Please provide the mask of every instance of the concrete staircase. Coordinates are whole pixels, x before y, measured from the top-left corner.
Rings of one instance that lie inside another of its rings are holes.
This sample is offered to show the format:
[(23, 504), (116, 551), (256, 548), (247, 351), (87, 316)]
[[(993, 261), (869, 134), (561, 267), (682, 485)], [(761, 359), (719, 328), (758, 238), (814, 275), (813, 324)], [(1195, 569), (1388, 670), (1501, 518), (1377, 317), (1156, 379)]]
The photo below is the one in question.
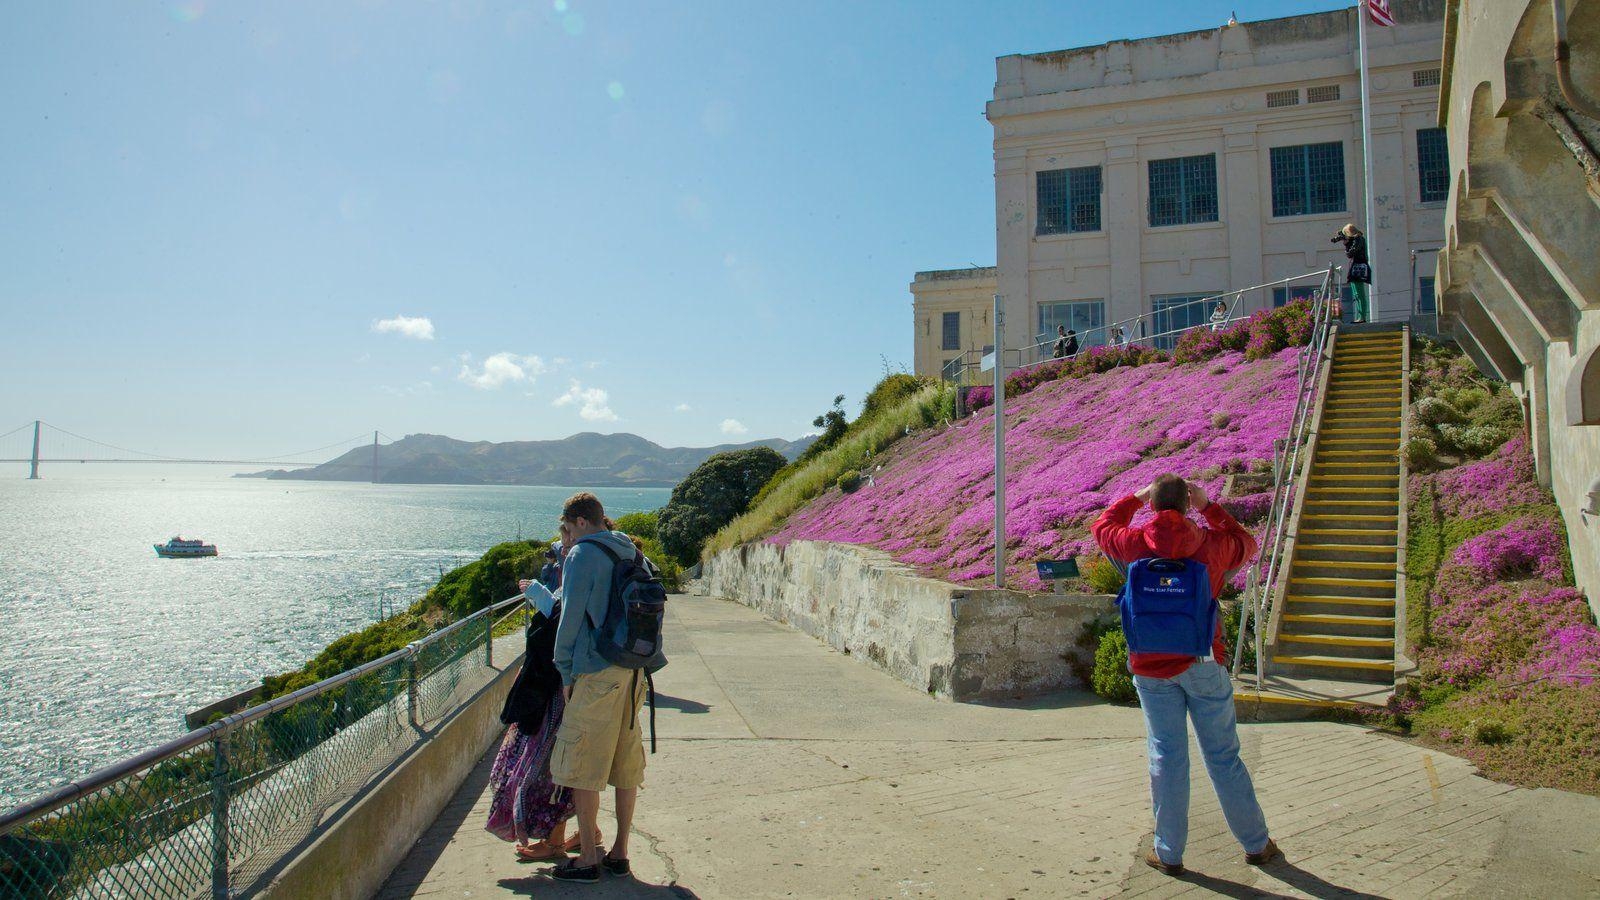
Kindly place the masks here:
[(1404, 330), (1369, 330), (1337, 337), (1316, 445), (1290, 562), (1282, 612), (1271, 654), (1270, 680), (1323, 682), (1319, 694), (1371, 695), (1392, 685), (1395, 673), (1396, 597), (1401, 483), (1397, 453), (1401, 433)]

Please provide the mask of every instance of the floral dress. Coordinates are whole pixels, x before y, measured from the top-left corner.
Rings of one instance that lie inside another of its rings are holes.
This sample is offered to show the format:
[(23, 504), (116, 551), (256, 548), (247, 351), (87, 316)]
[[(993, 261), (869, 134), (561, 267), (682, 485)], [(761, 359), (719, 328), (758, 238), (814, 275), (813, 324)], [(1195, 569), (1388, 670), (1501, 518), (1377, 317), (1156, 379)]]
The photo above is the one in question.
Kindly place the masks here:
[(571, 816), (574, 808), (570, 789), (556, 786), (551, 779), (550, 760), (565, 704), (559, 692), (551, 698), (537, 732), (525, 733), (515, 724), (510, 725), (491, 770), (490, 783), (492, 798), (486, 829), (501, 839), (521, 843), (545, 839), (555, 827)]

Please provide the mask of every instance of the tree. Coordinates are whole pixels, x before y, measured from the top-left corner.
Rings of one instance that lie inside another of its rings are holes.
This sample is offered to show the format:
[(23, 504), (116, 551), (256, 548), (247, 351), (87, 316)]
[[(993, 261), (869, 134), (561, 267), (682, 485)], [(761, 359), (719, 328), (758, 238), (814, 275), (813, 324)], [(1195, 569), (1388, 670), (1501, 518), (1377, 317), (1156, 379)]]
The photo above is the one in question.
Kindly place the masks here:
[(708, 459), (674, 488), (668, 503), (660, 512), (658, 520), (659, 540), (664, 550), (684, 563), (691, 564), (698, 559), (702, 548), (709, 537), (746, 510), (755, 494), (787, 463), (782, 455), (767, 446), (718, 454)]

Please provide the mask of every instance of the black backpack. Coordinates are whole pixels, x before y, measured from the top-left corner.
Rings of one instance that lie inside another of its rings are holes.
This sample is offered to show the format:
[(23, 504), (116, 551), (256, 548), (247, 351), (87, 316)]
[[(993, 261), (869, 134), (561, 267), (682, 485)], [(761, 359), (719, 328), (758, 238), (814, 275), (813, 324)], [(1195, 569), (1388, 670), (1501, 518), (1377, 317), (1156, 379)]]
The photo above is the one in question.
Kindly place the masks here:
[(636, 550), (633, 559), (624, 559), (602, 542), (584, 539), (577, 542), (591, 544), (605, 553), (613, 563), (612, 582), (604, 622), (590, 622), (595, 628), (596, 649), (608, 662), (635, 672), (632, 690), (636, 689), (638, 672), (644, 671), (650, 706), (652, 754), (656, 749), (654, 688), (652, 674), (667, 664), (663, 646), (663, 629), (667, 594), (654, 567), (644, 555)]

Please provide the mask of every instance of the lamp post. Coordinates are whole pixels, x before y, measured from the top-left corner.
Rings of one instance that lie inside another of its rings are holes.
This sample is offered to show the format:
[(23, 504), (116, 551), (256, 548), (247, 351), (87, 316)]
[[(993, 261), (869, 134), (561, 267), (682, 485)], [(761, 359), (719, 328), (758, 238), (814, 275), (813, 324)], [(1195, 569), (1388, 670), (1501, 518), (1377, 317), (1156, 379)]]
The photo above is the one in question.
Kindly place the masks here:
[(1006, 564), (1005, 549), (1005, 466), (1004, 449), (1005, 413), (1004, 312), (999, 294), (994, 296), (994, 380), (995, 488), (994, 493), (995, 589), (1004, 589)]

